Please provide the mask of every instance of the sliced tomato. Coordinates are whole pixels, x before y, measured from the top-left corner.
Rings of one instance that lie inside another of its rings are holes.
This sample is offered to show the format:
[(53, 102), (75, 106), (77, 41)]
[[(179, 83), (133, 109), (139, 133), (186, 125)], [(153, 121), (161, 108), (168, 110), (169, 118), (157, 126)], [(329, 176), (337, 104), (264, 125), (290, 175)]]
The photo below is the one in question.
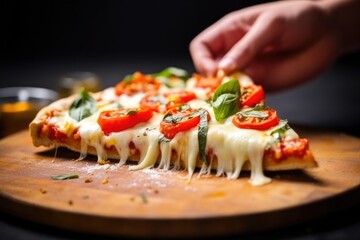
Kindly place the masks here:
[(164, 111), (171, 109), (169, 108), (177, 107), (186, 103), (196, 98), (196, 94), (190, 91), (180, 90), (182, 91), (178, 91), (170, 93), (161, 94), (154, 92), (152, 93), (148, 93), (140, 102), (140, 106), (147, 107), (157, 112), (166, 112)]
[(122, 109), (110, 110), (101, 112), (98, 118), (98, 123), (105, 134), (107, 135), (113, 132), (119, 132), (127, 129), (133, 127), (139, 123), (146, 122), (152, 118), (153, 114), (151, 109), (147, 108), (143, 108), (139, 108), (129, 109)]
[(130, 95), (130, 96), (136, 93), (141, 92), (145, 92), (156, 91), (160, 88), (161, 84), (160, 82), (156, 80), (153, 76), (149, 75), (145, 75), (139, 72), (135, 72), (133, 75), (128, 77), (116, 85), (115, 90), (115, 94), (119, 96), (123, 94)]
[(218, 86), (222, 85), (221, 84), (221, 79), (220, 79), (213, 77), (206, 77), (198, 74), (194, 74), (193, 77), (195, 78), (196, 82), (195, 87), (202, 88), (207, 90), (207, 97), (211, 98), (213, 95)]
[[(188, 131), (190, 129), (197, 126), (199, 124), (200, 120), (199, 109), (188, 108), (182, 109), (182, 107), (178, 108), (173, 108), (171, 109), (166, 113), (164, 118), (160, 124), (160, 131), (165, 137), (170, 139), (174, 138), (177, 133), (182, 132)], [(208, 112), (207, 117), (208, 122), (210, 119), (210, 115)]]
[(141, 99), (140, 104), (141, 107), (146, 107), (152, 110), (153, 111), (160, 112), (164, 112), (165, 110), (165, 106), (168, 102), (168, 100), (163, 96), (165, 95), (156, 92), (152, 92), (147, 94)]
[(262, 86), (258, 85), (252, 85), (245, 87), (242, 92), (244, 92), (243, 93), (240, 99), (241, 106), (243, 106), (254, 107), (255, 105), (260, 103), (265, 100), (265, 94), (263, 89)]
[(251, 116), (245, 117), (240, 114), (237, 114), (233, 117), (232, 121), (235, 126), (239, 128), (252, 129), (261, 130), (265, 130), (277, 125), (278, 125), (279, 121), (276, 110), (270, 109), (256, 111), (267, 115), (267, 117), (257, 117)]

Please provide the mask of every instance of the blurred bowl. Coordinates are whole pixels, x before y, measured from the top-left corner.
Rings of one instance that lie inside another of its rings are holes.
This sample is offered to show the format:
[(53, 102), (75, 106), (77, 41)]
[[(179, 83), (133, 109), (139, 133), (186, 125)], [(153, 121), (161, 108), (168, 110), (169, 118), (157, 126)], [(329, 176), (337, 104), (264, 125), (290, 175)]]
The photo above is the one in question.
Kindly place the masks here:
[(52, 90), (43, 88), (27, 87), (9, 87), (7, 88), (0, 88), (0, 137), (3, 137), (24, 129), (28, 128), (29, 123), (31, 122), (39, 110), (50, 103), (58, 98), (58, 93)]

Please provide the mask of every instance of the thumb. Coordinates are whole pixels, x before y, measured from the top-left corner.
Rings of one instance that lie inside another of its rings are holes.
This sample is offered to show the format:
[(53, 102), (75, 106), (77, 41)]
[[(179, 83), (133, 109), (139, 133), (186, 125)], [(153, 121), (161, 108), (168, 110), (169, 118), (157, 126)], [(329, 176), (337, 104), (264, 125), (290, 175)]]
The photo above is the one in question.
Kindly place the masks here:
[(250, 29), (248, 33), (234, 45), (218, 63), (218, 69), (221, 69), (228, 73), (244, 68), (255, 59), (258, 54), (268, 45), (278, 39), (282, 34), (284, 30), (285, 19), (277, 17), (272, 14), (266, 14), (258, 17), (253, 25)]

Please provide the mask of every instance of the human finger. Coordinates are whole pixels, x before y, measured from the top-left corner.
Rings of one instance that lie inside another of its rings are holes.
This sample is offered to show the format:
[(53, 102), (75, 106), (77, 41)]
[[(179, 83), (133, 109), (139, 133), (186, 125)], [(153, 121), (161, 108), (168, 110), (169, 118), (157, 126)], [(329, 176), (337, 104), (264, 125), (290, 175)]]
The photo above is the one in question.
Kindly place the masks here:
[(278, 39), (284, 31), (285, 19), (272, 14), (267, 14), (258, 17), (258, 18), (250, 29), (248, 33), (243, 36), (224, 56), (220, 61), (217, 68), (224, 70), (227, 74), (228, 73), (241, 69), (247, 66), (251, 61), (255, 59), (258, 54), (267, 46)]

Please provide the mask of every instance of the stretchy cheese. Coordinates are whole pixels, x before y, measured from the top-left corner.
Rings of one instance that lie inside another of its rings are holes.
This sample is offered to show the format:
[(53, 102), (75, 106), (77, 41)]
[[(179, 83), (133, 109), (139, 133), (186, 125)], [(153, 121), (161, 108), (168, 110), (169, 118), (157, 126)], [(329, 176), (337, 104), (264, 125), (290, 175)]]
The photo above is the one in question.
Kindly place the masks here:
[[(225, 175), (230, 179), (237, 179), (243, 169), (251, 171), (250, 181), (252, 185), (262, 185), (268, 183), (272, 180), (264, 175), (264, 168), (268, 170), (278, 170), (311, 167), (316, 165), (310, 151), (306, 150), (304, 156), (291, 156), (284, 159), (276, 159), (276, 154), (265, 156), (270, 144), (276, 142), (278, 136), (272, 133), (277, 129), (283, 128), (285, 123), (281, 122), (277, 125), (265, 130), (241, 129), (235, 126), (231, 121), (232, 115), (220, 122), (216, 120), (212, 106), (206, 99), (208, 98), (206, 89), (196, 87), (194, 78), (187, 81), (186, 89), (194, 91), (197, 98), (187, 103), (193, 108), (201, 108), (207, 110), (211, 118), (208, 124), (207, 139), (205, 152), (209, 157), (209, 165), (199, 158), (199, 151), (198, 128), (196, 127), (184, 132), (177, 133), (173, 139), (161, 140), (162, 135), (159, 126), (164, 117), (163, 113), (154, 112), (149, 121), (140, 123), (132, 127), (122, 131), (105, 134), (97, 122), (99, 115), (102, 111), (120, 108), (134, 108), (139, 107), (140, 100), (145, 96), (144, 92), (128, 95), (117, 96), (113, 87), (92, 95), (97, 101), (96, 113), (78, 122), (69, 116), (69, 107), (74, 100), (74, 96), (59, 100), (40, 111), (30, 126), (31, 134), (35, 146), (64, 146), (76, 151), (80, 152), (80, 159), (85, 158), (87, 154), (97, 154), (99, 164), (104, 164), (109, 159), (118, 159), (120, 165), (126, 164), (127, 160), (137, 160), (139, 164), (130, 166), (129, 170), (137, 170), (155, 166), (166, 170), (183, 167), (187, 169), (189, 180), (198, 166), (200, 168), (199, 175), (210, 174), (211, 170), (215, 170), (217, 176)], [(252, 84), (251, 80), (245, 76), (237, 74), (236, 76), (243, 87)], [(291, 129), (287, 129), (284, 133), (287, 140), (298, 139), (298, 135)], [(159, 92), (164, 93), (174, 90), (161, 85)], [(48, 131), (49, 126), (56, 134)], [(62, 138), (56, 137), (62, 134), (66, 136)], [(229, 81), (226, 77), (223, 82)]]

